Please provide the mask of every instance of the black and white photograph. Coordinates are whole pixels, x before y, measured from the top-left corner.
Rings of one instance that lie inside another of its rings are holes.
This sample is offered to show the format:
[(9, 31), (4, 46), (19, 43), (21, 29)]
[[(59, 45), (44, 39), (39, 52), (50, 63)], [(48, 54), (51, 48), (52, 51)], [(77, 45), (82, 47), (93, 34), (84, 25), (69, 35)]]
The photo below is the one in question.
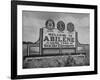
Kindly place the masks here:
[(85, 66), (89, 66), (90, 62), (89, 60), (90, 48), (90, 14), (84, 13), (76, 13), (52, 12), (33, 11), (22, 11), (22, 34), (23, 56), (23, 67), (24, 69), (31, 68), (39, 68), (58, 67), (64, 67)]
[(51, 77), (65, 76), (80, 75), (97, 74), (97, 32), (97, 6), (95, 5), (83, 5), (73, 4), (53, 3), (40, 2), (22, 1), (12, 1), (12, 19), (12, 31), (12, 41), (11, 66), (11, 75), (12, 79), (30, 78)]

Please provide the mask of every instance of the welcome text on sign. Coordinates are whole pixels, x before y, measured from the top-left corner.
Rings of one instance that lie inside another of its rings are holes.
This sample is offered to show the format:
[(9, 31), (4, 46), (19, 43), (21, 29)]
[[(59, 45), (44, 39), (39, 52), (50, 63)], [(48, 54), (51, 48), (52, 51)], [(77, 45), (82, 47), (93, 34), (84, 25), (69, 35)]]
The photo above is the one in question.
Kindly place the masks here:
[(61, 47), (66, 48), (71, 47), (75, 47), (75, 34), (73, 33), (68, 34), (70, 33), (60, 33), (56, 31), (53, 32), (44, 32), (45, 34), (43, 36), (43, 48), (57, 48)]

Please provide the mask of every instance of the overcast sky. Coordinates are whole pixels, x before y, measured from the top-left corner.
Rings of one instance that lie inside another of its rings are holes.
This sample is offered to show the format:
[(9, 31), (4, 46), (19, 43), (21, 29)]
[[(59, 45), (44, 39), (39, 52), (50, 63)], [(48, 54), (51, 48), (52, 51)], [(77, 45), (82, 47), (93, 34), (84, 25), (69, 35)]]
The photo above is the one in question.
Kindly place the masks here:
[(55, 22), (55, 28), (57, 23), (57, 22), (61, 20), (65, 23), (65, 25), (69, 22), (70, 22), (74, 23), (75, 27), (75, 29), (78, 33), (78, 39), (80, 43), (89, 44), (90, 38), (90, 33), (89, 28), (90, 30), (90, 23), (89, 25), (90, 19), (89, 21), (90, 17), (89, 14), (75, 13), (70, 13), (54, 12), (44, 12), (28, 11), (23, 11), (22, 14), (22, 37), (23, 41), (27, 41), (36, 42), (39, 38), (39, 29), (43, 27), (45, 27), (45, 22), (49, 19), (53, 19)]

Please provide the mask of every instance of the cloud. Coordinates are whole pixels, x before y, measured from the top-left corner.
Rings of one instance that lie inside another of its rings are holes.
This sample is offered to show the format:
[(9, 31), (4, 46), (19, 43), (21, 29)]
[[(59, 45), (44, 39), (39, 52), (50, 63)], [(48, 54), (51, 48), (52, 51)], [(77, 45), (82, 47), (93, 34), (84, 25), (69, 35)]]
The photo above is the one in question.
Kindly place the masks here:
[(89, 25), (90, 22), (89, 17), (85, 17), (83, 18), (78, 20), (78, 25), (77, 26), (85, 27), (89, 27), (90, 23)]
[(44, 25), (43, 23), (45, 22), (42, 20), (31, 17), (28, 17), (24, 16), (23, 19), (23, 25), (22, 29), (23, 31), (22, 32), (23, 36), (23, 40), (28, 41), (36, 42), (39, 38), (39, 29), (45, 26)]

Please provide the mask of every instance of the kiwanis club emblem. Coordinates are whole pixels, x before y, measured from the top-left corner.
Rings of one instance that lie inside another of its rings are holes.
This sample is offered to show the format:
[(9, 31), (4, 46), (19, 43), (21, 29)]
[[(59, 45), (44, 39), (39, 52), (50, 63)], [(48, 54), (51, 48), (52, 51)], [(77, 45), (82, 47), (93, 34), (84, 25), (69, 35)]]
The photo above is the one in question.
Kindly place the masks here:
[(67, 24), (67, 29), (69, 32), (73, 32), (74, 30), (74, 24), (70, 22), (70, 23)]

